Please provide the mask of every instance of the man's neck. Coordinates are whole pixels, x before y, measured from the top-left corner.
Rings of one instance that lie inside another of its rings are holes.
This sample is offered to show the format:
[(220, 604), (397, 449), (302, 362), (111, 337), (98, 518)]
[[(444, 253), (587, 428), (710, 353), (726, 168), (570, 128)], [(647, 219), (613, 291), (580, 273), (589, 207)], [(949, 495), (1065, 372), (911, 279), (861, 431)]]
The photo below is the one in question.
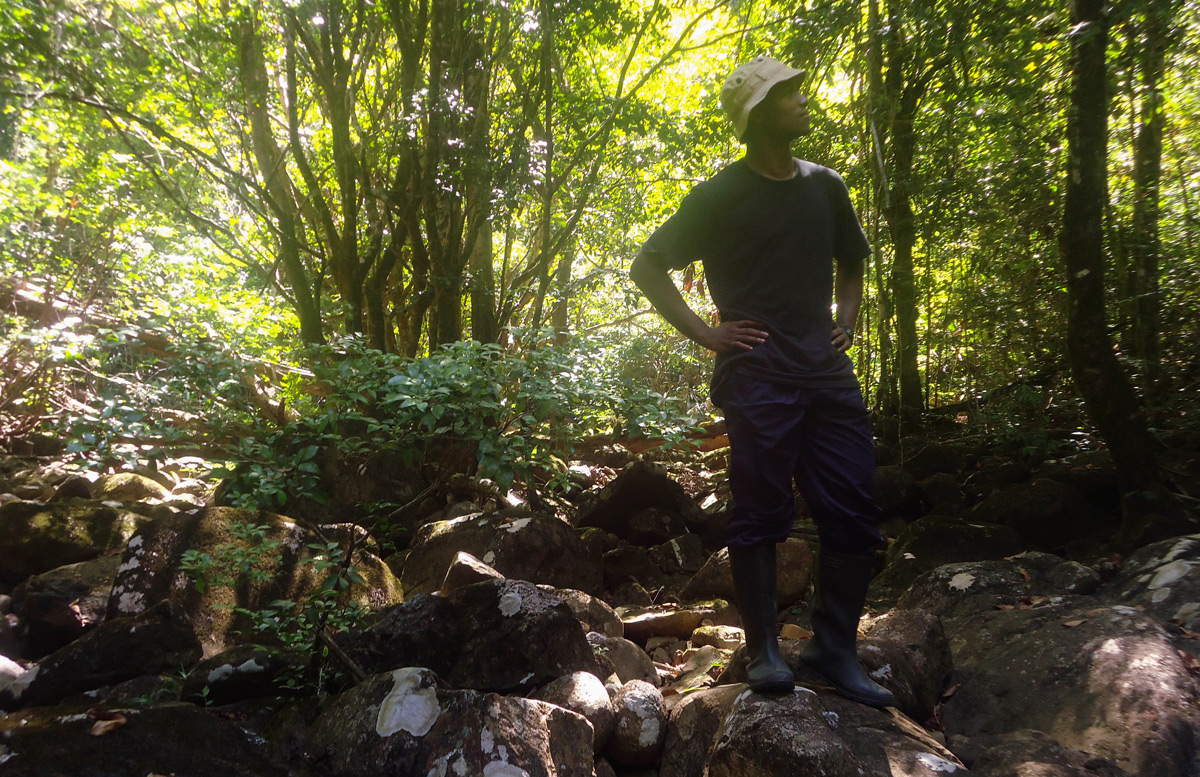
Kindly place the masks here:
[(760, 141), (747, 144), (745, 156), (746, 162), (753, 171), (765, 177), (777, 180), (786, 180), (795, 176), (796, 170), (795, 162), (790, 149), (790, 142), (779, 140), (773, 141)]

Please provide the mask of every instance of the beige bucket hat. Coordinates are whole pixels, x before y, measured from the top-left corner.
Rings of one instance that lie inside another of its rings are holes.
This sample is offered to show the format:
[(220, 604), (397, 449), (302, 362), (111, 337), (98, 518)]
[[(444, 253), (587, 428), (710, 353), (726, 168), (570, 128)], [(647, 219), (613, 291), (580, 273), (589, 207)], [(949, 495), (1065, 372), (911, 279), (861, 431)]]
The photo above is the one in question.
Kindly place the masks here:
[(746, 131), (751, 110), (764, 99), (771, 88), (779, 83), (806, 76), (806, 71), (793, 68), (765, 55), (760, 55), (754, 59), (736, 68), (725, 81), (720, 94), (720, 105), (733, 123), (738, 141), (742, 139)]

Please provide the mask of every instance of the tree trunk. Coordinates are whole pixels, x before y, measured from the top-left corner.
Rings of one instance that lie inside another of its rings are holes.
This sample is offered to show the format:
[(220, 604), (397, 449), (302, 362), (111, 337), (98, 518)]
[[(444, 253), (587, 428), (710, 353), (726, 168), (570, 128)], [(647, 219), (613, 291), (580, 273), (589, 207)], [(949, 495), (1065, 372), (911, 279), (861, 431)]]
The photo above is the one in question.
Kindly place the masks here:
[(1105, 0), (1074, 0), (1072, 7), (1071, 35), (1071, 92), (1067, 126), (1069, 159), (1065, 187), (1061, 248), (1067, 275), (1068, 302), (1068, 343), (1073, 376), (1090, 416), (1105, 441), (1116, 465), (1123, 509), (1123, 534), (1127, 540), (1147, 541), (1140, 519), (1148, 513), (1175, 514), (1176, 506), (1163, 485), (1154, 455), (1154, 442), (1138, 414), (1137, 403), (1131, 383), (1118, 362), (1108, 335), (1105, 306), (1105, 260), (1103, 244), (1103, 218), (1107, 194), (1107, 110), (1105, 54), (1107, 39)]
[(1133, 355), (1142, 362), (1146, 387), (1153, 387), (1159, 371), (1159, 322), (1160, 316), (1159, 261), (1160, 254), (1159, 221), (1159, 187), (1161, 175), (1163, 129), (1165, 124), (1163, 101), (1159, 83), (1163, 74), (1171, 14), (1170, 0), (1147, 0), (1144, 18), (1145, 30), (1139, 47), (1140, 93), (1140, 119), (1135, 145), (1134, 168), (1134, 199), (1130, 243), (1133, 307)]

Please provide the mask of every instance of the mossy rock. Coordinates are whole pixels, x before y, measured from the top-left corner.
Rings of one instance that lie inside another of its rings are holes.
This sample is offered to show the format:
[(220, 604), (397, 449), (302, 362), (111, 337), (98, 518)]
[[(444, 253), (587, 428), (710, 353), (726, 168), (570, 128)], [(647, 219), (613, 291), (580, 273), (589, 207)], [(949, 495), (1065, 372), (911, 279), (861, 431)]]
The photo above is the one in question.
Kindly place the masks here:
[(90, 500), (70, 499), (50, 504), (24, 501), (9, 502), (0, 507), (0, 582), (16, 584), (31, 576), (62, 566), (96, 558), (108, 551), (120, 549), (148, 519), (136, 513)]

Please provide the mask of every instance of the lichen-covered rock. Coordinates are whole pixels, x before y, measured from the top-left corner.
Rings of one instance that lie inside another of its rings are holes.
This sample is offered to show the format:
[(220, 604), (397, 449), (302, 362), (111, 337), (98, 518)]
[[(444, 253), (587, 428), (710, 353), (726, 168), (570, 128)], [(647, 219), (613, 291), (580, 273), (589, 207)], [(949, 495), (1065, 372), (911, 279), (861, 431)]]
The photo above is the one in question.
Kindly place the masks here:
[(181, 693), (183, 700), (212, 705), (221, 705), (251, 699), (279, 695), (288, 679), (298, 679), (309, 657), (300, 651), (291, 651), (258, 645), (237, 645), (203, 660), (188, 672)]
[(564, 601), (579, 620), (585, 632), (599, 632), (607, 636), (616, 637), (623, 637), (623, 624), (614, 609), (601, 599), (579, 590), (539, 586), (539, 587)]
[(875, 621), (867, 631), (867, 643), (874, 646), (864, 657), (869, 672), (877, 681), (894, 680), (888, 687), (897, 695), (898, 707), (915, 720), (924, 721), (931, 717), (951, 676), (953, 665), (950, 645), (940, 619), (930, 613), (918, 610), (897, 610), (891, 611)]
[(103, 553), (122, 548), (139, 527), (149, 522), (147, 518), (136, 513), (93, 501), (72, 499), (50, 504), (18, 501), (0, 505), (0, 582), (16, 584), (30, 576), (66, 565), (99, 557)]
[(744, 691), (727, 715), (711, 750), (706, 773), (707, 777), (775, 777), (784, 773), (792, 777), (892, 777), (899, 774), (915, 777), (943, 777), (961, 770), (963, 765), (916, 724), (902, 715), (890, 711), (878, 710), (831, 695), (820, 695), (800, 687), (791, 695), (780, 698)]
[[(789, 538), (777, 548), (777, 599), (779, 608), (789, 607), (803, 600), (806, 596), (811, 582), (814, 565), (814, 556), (806, 541), (794, 538)], [(717, 598), (729, 601), (736, 601), (730, 564), (727, 549), (723, 548), (711, 556), (705, 564), (684, 589), (681, 595), (682, 601), (700, 601)]]
[(656, 684), (658, 680), (658, 673), (651, 658), (641, 647), (629, 640), (621, 637), (611, 637), (591, 631), (586, 637), (595, 653), (609, 662), (622, 683), (627, 683), (633, 680), (641, 680)]
[(532, 698), (548, 702), (573, 711), (587, 718), (594, 730), (593, 750), (602, 753), (613, 730), (615, 718), (612, 702), (601, 680), (593, 674), (586, 672), (576, 672), (551, 682), (533, 694)]
[(503, 511), (496, 513), (473, 513), (449, 520), (425, 524), (416, 534), (401, 574), (402, 585), (408, 595), (433, 592), (440, 587), (458, 552), (466, 552), (481, 560), (507, 578), (582, 590), (592, 594), (600, 594), (602, 577), (599, 559), (586, 548), (576, 532), (565, 522), (553, 516), (516, 511)]
[(74, 642), (46, 657), (0, 692), (0, 709), (15, 709), (53, 704), (69, 696), (143, 675), (193, 665), (200, 657), (200, 648), (187, 621), (173, 604), (164, 602), (137, 616), (111, 619)]
[(888, 549), (885, 569), (871, 582), (874, 588), (906, 589), (923, 573), (945, 564), (1003, 558), (1025, 550), (1013, 528), (966, 521), (950, 515), (928, 515), (908, 525)]
[[(289, 771), (271, 761), (262, 740), (238, 726), (186, 704), (170, 704), (161, 706), (111, 709), (102, 714), (83, 707), (41, 707), (18, 712), (0, 720), (0, 769), (6, 777), (144, 777), (148, 775), (187, 775), (191, 777), (285, 777)], [(102, 728), (105, 720), (111, 728)]]
[(1001, 560), (948, 564), (922, 574), (898, 600), (896, 608), (924, 610), (943, 618), (990, 610), (998, 606), (1014, 606), (1026, 597), (1073, 596), (1091, 594), (1099, 585), (1099, 576), (1095, 571), (1078, 563), (1047, 554), (1031, 552)]
[(516, 580), (488, 580), (459, 589), (445, 596), (419, 595), (383, 612), (377, 621), (366, 630), (343, 638), (346, 651), (369, 673), (385, 672), (404, 666), (429, 667), (453, 687), (502, 692), (526, 692), (574, 671), (595, 671), (593, 652), (576, 618), (566, 603), (528, 582)]
[[(327, 560), (326, 552), (309, 546), (328, 547), (325, 538), (318, 532), (280, 515), (223, 507), (212, 507), (190, 513), (166, 516), (143, 527), (129, 540), (115, 579), (107, 610), (108, 618), (139, 613), (156, 602), (170, 600), (178, 604), (187, 615), (208, 657), (230, 646), (264, 639), (263, 634), (254, 632), (254, 620), (243, 611), (260, 611), (277, 601), (302, 602), (319, 591), (333, 570), (318, 570), (318, 561)], [(403, 593), (398, 580), (378, 557), (366, 551), (353, 551), (353, 569), (364, 579), (341, 594), (341, 604), (377, 610), (402, 600)], [(203, 562), (191, 577), (180, 566), (188, 552), (216, 560), (206, 572)], [(218, 566), (222, 558), (233, 572), (221, 572)], [(260, 532), (246, 532), (245, 527), (262, 527)], [(239, 559), (248, 559), (244, 572)], [(197, 586), (196, 576), (205, 584)]]
[(982, 735), (968, 738), (959, 736), (951, 738), (950, 746), (970, 769), (971, 775), (981, 777), (1025, 777), (1030, 774), (1039, 777), (1130, 777), (1128, 773), (1109, 760), (1091, 753), (1064, 746), (1042, 731), (1020, 730), (996, 735)]
[(335, 777), (377, 777), (381, 775), (482, 775), (486, 777), (593, 777), (592, 728), (585, 717), (558, 706), (540, 701), (445, 688), (429, 669), (404, 667), (374, 677), (326, 703), (307, 741), (308, 753)]
[(742, 685), (726, 685), (699, 690), (685, 695), (669, 709), (661, 761), (660, 777), (703, 777), (710, 750), (729, 711), (735, 702), (747, 689)]
[(104, 620), (114, 578), (120, 562), (120, 555), (109, 555), (61, 567), (32, 576), (13, 590), (13, 607), (25, 626), (26, 654), (31, 657), (43, 656), (67, 644)]
[(666, 715), (662, 695), (654, 685), (640, 680), (633, 680), (624, 684), (612, 700), (616, 723), (604, 754), (613, 762), (625, 766), (645, 766), (653, 764), (661, 753), (666, 726)]
[(25, 667), (10, 658), (0, 655), (0, 692), (26, 671)]
[(110, 501), (131, 502), (166, 501), (172, 498), (171, 490), (151, 478), (135, 473), (123, 472), (104, 476), (91, 486), (93, 498)]
[(943, 704), (942, 715), (948, 735), (994, 734), (1031, 728), (1043, 731), (1062, 744), (1109, 758), (1126, 771), (1146, 777), (1178, 777), (1200, 773), (1200, 711), (1196, 682), (1164, 628), (1131, 607), (1099, 605), (1088, 596), (1038, 601), (1034, 606), (974, 611), (969, 617), (943, 618), (954, 656), (956, 693)]
[[(1171, 621), (1191, 631), (1200, 631), (1200, 533), (1152, 543), (1130, 555), (1116, 578), (1112, 580), (1099, 597), (1106, 602), (1136, 606), (1162, 621)], [(1195, 654), (1200, 654), (1200, 647), (1189, 640), (1180, 646)]]

